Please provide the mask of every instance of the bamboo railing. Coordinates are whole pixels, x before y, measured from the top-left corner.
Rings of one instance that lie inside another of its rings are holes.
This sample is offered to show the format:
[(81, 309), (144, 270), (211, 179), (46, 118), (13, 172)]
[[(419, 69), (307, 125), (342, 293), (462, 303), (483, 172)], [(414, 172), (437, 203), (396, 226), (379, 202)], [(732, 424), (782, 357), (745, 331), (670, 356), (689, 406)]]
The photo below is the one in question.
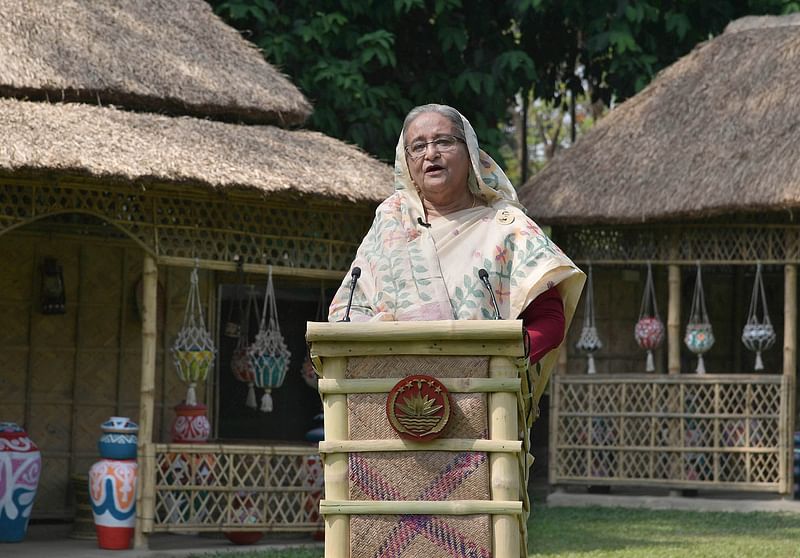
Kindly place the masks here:
[(789, 412), (795, 381), (790, 375), (673, 374), (661, 375), (627, 374), (587, 376), (555, 375), (552, 380), (550, 457), (549, 478), (551, 484), (616, 485), (656, 486), (675, 489), (720, 489), (788, 493), (791, 483), (787, 469), (790, 434)]

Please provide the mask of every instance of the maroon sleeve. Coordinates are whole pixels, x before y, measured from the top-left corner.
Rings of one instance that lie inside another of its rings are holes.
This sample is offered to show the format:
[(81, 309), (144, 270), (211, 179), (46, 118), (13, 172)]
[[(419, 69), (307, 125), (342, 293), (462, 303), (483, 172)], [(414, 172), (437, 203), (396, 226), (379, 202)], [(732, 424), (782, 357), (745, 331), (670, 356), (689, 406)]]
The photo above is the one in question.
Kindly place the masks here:
[(535, 298), (519, 316), (523, 321), (523, 326), (528, 332), (530, 343), (530, 353), (529, 358), (532, 363), (541, 359), (546, 353), (559, 346), (564, 337), (565, 319), (562, 300), (556, 288), (552, 287)]

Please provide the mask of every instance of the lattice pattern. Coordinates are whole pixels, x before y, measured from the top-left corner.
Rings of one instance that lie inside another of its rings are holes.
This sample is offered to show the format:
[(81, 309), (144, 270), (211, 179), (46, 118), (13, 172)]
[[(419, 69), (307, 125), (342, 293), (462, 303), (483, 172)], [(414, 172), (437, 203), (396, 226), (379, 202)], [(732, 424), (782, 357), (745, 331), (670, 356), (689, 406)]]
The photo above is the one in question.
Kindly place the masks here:
[(784, 482), (780, 466), (787, 458), (786, 442), (781, 426), (786, 420), (786, 402), (782, 400), (789, 391), (789, 379), (782, 376), (683, 375), (669, 376), (639, 375), (611, 376), (562, 376), (554, 377), (552, 418), (556, 423), (556, 436), (552, 441), (551, 481), (557, 483), (610, 484), (660, 484), (672, 486), (742, 488), (780, 492)]
[(322, 487), (322, 472), (319, 458), (314, 449), (240, 446), (213, 446), (213, 450), (205, 449), (199, 444), (197, 451), (186, 451), (183, 444), (178, 451), (170, 451), (170, 445), (157, 445), (155, 458), (156, 490), (154, 509), (154, 531), (232, 530), (319, 531), (321, 524), (318, 508)]
[(800, 247), (798, 243), (798, 228), (793, 226), (771, 225), (738, 226), (723, 224), (716, 226), (682, 224), (676, 226), (560, 227), (556, 229), (555, 236), (558, 243), (573, 260), (597, 263), (610, 262), (644, 263), (654, 261), (721, 263), (785, 262), (800, 260)]
[(245, 263), (328, 270), (346, 270), (351, 262), (361, 238), (368, 228), (373, 215), (370, 208), (349, 206), (310, 207), (305, 202), (287, 205), (255, 198), (235, 198), (209, 194), (200, 190), (167, 192), (156, 189), (143, 190), (128, 186), (43, 184), (19, 179), (0, 179), (0, 233), (44, 217), (68, 213), (91, 214), (117, 227), (159, 256), (231, 262), (235, 254), (241, 255)]

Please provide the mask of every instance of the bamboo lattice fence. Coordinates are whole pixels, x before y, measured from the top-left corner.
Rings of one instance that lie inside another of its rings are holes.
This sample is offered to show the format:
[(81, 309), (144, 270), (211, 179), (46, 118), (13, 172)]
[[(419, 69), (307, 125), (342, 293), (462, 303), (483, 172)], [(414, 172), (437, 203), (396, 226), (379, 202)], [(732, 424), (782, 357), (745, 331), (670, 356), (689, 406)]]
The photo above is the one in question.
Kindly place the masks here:
[(144, 451), (144, 460), (150, 460), (155, 472), (155, 483), (143, 499), (143, 509), (137, 512), (142, 519), (144, 532), (251, 531), (316, 531), (322, 526), (318, 510), (322, 487), (322, 468), (316, 448), (292, 446), (262, 446), (199, 444), (151, 444)]
[(678, 488), (713, 488), (756, 491), (785, 492), (791, 475), (786, 466), (791, 436), (788, 431), (789, 396), (794, 390), (793, 379), (784, 375), (626, 375), (593, 376), (554, 375), (552, 385), (550, 450), (550, 480), (551, 484), (644, 485)]

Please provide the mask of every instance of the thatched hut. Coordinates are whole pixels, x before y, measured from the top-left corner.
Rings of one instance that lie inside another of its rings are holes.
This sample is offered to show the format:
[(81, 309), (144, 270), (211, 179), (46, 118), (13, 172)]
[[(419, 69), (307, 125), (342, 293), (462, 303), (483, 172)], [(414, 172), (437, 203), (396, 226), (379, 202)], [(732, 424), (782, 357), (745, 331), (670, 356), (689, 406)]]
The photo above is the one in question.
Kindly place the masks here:
[[(747, 18), (732, 23), (724, 34), (702, 44), (659, 75), (642, 92), (618, 106), (572, 148), (562, 153), (522, 188), (521, 199), (538, 221), (551, 225), (558, 242), (577, 262), (594, 265), (597, 326), (605, 347), (595, 355), (599, 374), (587, 377), (585, 361), (574, 348), (582, 327), (579, 315), (568, 339), (570, 351), (551, 387), (550, 481), (559, 484), (628, 484), (690, 489), (721, 488), (789, 493), (791, 489), (791, 438), (796, 416), (797, 265), (800, 260), (800, 231), (794, 217), (800, 205), (800, 163), (794, 151), (800, 140), (800, 78), (795, 70), (800, 60), (800, 19), (796, 16)], [(655, 267), (656, 298), (667, 311), (666, 346), (655, 355), (658, 374), (642, 374), (645, 360), (632, 335), (640, 304), (645, 266), (650, 261)], [(741, 344), (757, 262), (764, 263), (767, 298), (777, 334), (776, 347), (765, 354), (765, 372), (752, 374), (753, 357)], [(705, 358), (709, 375), (694, 375), (694, 357), (683, 345), (683, 329), (687, 322), (698, 261), (703, 267), (708, 310), (717, 340)]]
[[(262, 282), (269, 266), (276, 277), (279, 310), (288, 320), (282, 329), (295, 356), (286, 384), (289, 396), (276, 395), (276, 411), (268, 420), (237, 417), (224, 438), (301, 439), (319, 405), (318, 396), (296, 376), (306, 351), (301, 326), (314, 317), (320, 280), (334, 285), (342, 278), (377, 204), (391, 189), (391, 170), (355, 148), (315, 132), (289, 128), (303, 123), (312, 109), (301, 93), (201, 0), (130, 2), (75, 0), (60, 3), (0, 1), (0, 258), (0, 399), (1, 419), (22, 423), (43, 451), (45, 467), (33, 517), (70, 517), (69, 476), (84, 473), (95, 459), (99, 424), (110, 415), (126, 414), (139, 422), (141, 487), (136, 542), (152, 531), (220, 530), (237, 519), (223, 516), (241, 482), (272, 493), (252, 529), (314, 529), (299, 470), (311, 448), (215, 445), (206, 461), (235, 472), (212, 498), (188, 485), (181, 498), (204, 498), (204, 516), (183, 516), (177, 497), (164, 498), (157, 478), (176, 451), (168, 443), (173, 407), (184, 395), (168, 353), (185, 309), (191, 267), (201, 267), (200, 288), (214, 336), (226, 307), (224, 284), (237, 282), (237, 256), (249, 281)], [(43, 314), (41, 304), (44, 261), (63, 276), (64, 314)], [(199, 400), (209, 402), (212, 425), (220, 429), (219, 388), (229, 375), (227, 362), (218, 358), (217, 371), (198, 392)]]

